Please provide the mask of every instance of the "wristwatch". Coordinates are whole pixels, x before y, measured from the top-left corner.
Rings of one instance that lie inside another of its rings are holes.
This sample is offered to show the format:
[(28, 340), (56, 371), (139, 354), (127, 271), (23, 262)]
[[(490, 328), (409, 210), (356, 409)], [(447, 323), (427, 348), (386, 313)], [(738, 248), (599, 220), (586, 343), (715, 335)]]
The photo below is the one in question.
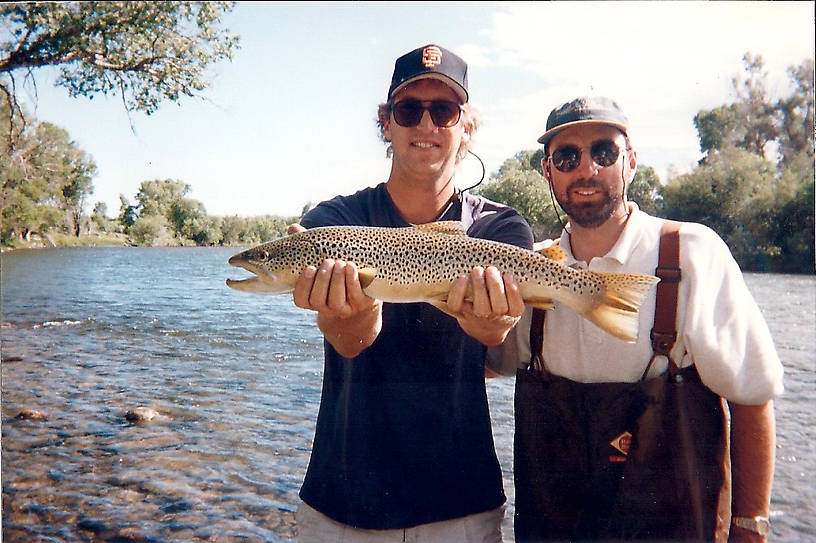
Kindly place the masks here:
[(768, 517), (757, 516), (753, 517), (733, 517), (732, 522), (734, 525), (758, 534), (764, 536), (768, 535), (770, 532), (770, 523)]

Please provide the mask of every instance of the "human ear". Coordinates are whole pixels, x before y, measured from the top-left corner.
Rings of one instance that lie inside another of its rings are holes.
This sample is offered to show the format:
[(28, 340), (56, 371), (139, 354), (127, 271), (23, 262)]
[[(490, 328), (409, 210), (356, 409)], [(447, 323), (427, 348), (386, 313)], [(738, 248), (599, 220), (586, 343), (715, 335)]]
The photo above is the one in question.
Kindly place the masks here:
[(384, 141), (389, 143), (393, 140), (392, 139), (390, 128), (390, 115), (389, 118), (385, 119), (383, 123), (383, 131)]
[(547, 181), (551, 183), (551, 171), (548, 159), (546, 158), (545, 158), (541, 160), (542, 173), (543, 171), (544, 176)]
[(637, 169), (637, 154), (635, 150), (630, 148), (627, 152), (628, 156), (629, 169), (627, 177), (627, 181), (630, 182), (633, 180)]

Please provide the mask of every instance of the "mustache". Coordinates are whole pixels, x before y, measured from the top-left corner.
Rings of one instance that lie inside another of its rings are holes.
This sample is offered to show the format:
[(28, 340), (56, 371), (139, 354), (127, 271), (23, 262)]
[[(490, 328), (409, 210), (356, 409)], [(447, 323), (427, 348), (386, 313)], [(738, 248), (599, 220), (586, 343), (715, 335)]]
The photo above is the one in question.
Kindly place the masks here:
[(572, 182), (567, 188), (568, 192), (574, 189), (590, 188), (595, 189), (599, 189), (604, 190), (603, 183), (597, 180), (593, 179), (587, 179), (578, 179)]

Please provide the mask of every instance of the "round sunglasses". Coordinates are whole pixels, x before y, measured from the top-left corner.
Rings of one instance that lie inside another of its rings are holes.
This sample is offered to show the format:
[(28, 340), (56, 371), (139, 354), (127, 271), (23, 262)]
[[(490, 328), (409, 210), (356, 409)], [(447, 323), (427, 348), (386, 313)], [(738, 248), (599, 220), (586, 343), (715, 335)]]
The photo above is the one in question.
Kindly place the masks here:
[[(562, 172), (569, 172), (575, 169), (580, 165), (582, 154), (582, 148), (572, 144), (567, 144), (556, 149), (550, 156), (550, 158), (555, 168)], [(600, 167), (605, 168), (610, 166), (616, 163), (620, 155), (621, 151), (618, 145), (612, 140), (605, 139), (594, 142), (589, 149), (592, 160)]]
[(460, 120), (462, 108), (461, 105), (453, 101), (443, 100), (423, 101), (412, 99), (406, 99), (391, 105), (390, 109), (396, 123), (403, 127), (414, 127), (419, 124), (425, 111), (429, 112), (431, 119), (435, 126), (443, 128), (448, 128), (454, 126)]

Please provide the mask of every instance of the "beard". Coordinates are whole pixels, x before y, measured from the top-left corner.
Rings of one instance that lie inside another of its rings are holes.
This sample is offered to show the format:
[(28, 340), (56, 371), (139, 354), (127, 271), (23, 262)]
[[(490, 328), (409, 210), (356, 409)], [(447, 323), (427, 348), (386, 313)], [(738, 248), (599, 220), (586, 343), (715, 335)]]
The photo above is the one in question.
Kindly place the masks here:
[[(583, 227), (596, 227), (601, 225), (609, 219), (618, 206), (623, 206), (623, 196), (622, 192), (611, 194), (606, 186), (599, 182), (595, 181), (579, 179), (572, 183), (567, 189), (565, 198), (559, 198), (559, 203), (569, 217), (571, 221)], [(574, 202), (571, 195), (573, 190), (579, 188), (589, 188), (601, 191), (602, 197), (600, 201), (594, 202)]]

